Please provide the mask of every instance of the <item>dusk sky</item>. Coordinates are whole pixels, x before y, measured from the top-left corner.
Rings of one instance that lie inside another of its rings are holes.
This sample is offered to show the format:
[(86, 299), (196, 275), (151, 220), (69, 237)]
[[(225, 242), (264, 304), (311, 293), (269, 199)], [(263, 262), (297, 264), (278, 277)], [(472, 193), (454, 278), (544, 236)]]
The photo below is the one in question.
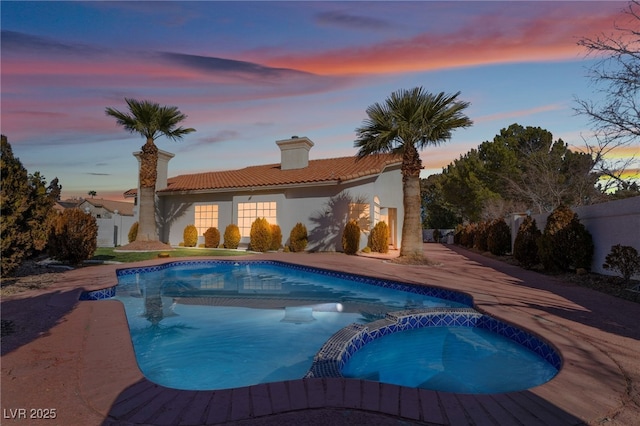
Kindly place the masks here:
[[(159, 148), (176, 154), (169, 164), (169, 175), (231, 169), (281, 161), (276, 141), (296, 135), (309, 137), (315, 144), (309, 156), (314, 159), (355, 155), (355, 129), (363, 123), (368, 105), (385, 100), (393, 91), (421, 86), (429, 92), (461, 93), (459, 98), (472, 104), (466, 111), (474, 126), (454, 132), (450, 142), (423, 150), (424, 177), (441, 172), (443, 167), (513, 123), (547, 129), (570, 145), (581, 147), (591, 133), (586, 118), (575, 113), (576, 99), (599, 99), (586, 73), (595, 60), (577, 44), (579, 39), (613, 31), (615, 23), (624, 24), (626, 2), (517, 2), (513, 1), (319, 2), (185, 2), (55, 2), (1, 1), (1, 130), (30, 174), (38, 170), (48, 181), (58, 176), (65, 197), (87, 197), (87, 191), (97, 191), (98, 197), (122, 200), (122, 192), (137, 186), (137, 161), (132, 155), (145, 141), (119, 127), (113, 118), (105, 115), (106, 106), (126, 111), (125, 96), (176, 106), (189, 117), (183, 124), (198, 130), (177, 143), (162, 137), (155, 141)], [(640, 144), (616, 154), (623, 156), (640, 151)]]

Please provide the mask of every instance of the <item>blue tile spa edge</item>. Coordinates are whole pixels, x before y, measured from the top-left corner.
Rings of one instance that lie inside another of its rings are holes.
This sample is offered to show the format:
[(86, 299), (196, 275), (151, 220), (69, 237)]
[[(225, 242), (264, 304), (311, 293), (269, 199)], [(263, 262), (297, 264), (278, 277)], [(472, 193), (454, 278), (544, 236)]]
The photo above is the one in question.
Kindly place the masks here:
[(408, 310), (388, 313), (385, 318), (366, 324), (352, 324), (340, 330), (329, 339), (316, 355), (312, 365), (305, 378), (332, 377), (343, 377), (341, 371), (353, 354), (369, 343), (388, 334), (426, 327), (442, 327), (457, 326), (482, 328), (508, 338), (532, 351), (537, 354), (559, 371), (562, 365), (562, 360), (557, 350), (542, 339), (533, 335), (514, 326), (469, 308), (429, 308), (431, 309)]

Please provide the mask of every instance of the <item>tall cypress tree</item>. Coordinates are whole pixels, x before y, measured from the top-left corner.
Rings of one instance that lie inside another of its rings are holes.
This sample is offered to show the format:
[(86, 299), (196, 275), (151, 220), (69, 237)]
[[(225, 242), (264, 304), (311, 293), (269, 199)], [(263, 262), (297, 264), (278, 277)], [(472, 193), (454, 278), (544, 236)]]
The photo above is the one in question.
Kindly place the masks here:
[(23, 166), (19, 159), (15, 157), (6, 136), (1, 135), (1, 157), (0, 161), (1, 177), (0, 202), (1, 210), (0, 214), (1, 242), (1, 275), (5, 277), (11, 275), (22, 262), (25, 257), (29, 255), (32, 249), (32, 241), (28, 222), (29, 212), (34, 207), (27, 171)]
[(0, 192), (1, 218), (1, 275), (5, 277), (10, 275), (19, 267), (23, 260), (29, 257), (35, 251), (41, 251), (46, 247), (52, 217), (55, 213), (52, 207), (60, 195), (61, 188), (56, 177), (48, 186), (45, 179), (39, 172), (29, 175), (19, 159), (15, 157), (6, 136), (1, 135), (1, 188)]

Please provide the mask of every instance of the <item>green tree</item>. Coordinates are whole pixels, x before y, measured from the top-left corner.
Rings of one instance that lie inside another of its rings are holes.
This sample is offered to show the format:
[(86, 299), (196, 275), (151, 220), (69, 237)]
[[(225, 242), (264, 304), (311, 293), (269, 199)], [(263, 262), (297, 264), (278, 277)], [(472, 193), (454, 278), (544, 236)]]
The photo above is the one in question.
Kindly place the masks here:
[(459, 92), (452, 95), (441, 92), (436, 95), (426, 92), (421, 86), (408, 90), (400, 90), (393, 93), (382, 103), (376, 103), (368, 107), (366, 111), (368, 117), (356, 131), (355, 147), (359, 148), (357, 156), (361, 158), (369, 155), (383, 153), (393, 153), (402, 157), (403, 203), (404, 215), (400, 256), (405, 257), (423, 256), (422, 239), (420, 186), (420, 173), (422, 166), (419, 150), (431, 145), (435, 145), (447, 141), (451, 138), (453, 130), (471, 126), (472, 122), (463, 112), (470, 104), (458, 100)]
[(184, 135), (194, 132), (196, 129), (177, 126), (188, 117), (175, 106), (163, 106), (146, 100), (140, 101), (133, 99), (125, 98), (130, 113), (121, 112), (113, 108), (106, 107), (106, 115), (116, 118), (118, 124), (124, 127), (128, 132), (140, 134), (147, 141), (141, 148), (139, 175), (140, 192), (139, 197), (139, 226), (136, 241), (158, 241), (158, 235), (156, 227), (155, 210), (155, 190), (157, 178), (158, 149), (154, 142), (161, 136), (177, 141), (182, 139)]
[(482, 212), (485, 205), (491, 200), (499, 199), (500, 195), (492, 191), (485, 182), (487, 174), (484, 167), (477, 150), (473, 149), (449, 165), (443, 172), (444, 180), (442, 184), (444, 200), (451, 205), (458, 216), (464, 221), (473, 222), (479, 222), (482, 218)]
[(39, 172), (29, 175), (18, 158), (14, 154), (6, 136), (1, 135), (1, 154), (0, 163), (2, 187), (0, 191), (1, 249), (1, 273), (2, 277), (11, 275), (35, 250), (39, 251), (45, 248), (48, 238), (48, 233), (51, 223), (50, 219), (54, 213), (52, 207), (55, 202), (59, 198), (61, 188), (56, 177), (47, 187), (46, 181)]
[(463, 221), (458, 217), (452, 205), (445, 200), (443, 191), (444, 175), (440, 174), (434, 174), (425, 179), (421, 179), (420, 183), (423, 215), (423, 228), (428, 229), (453, 229), (457, 224)]

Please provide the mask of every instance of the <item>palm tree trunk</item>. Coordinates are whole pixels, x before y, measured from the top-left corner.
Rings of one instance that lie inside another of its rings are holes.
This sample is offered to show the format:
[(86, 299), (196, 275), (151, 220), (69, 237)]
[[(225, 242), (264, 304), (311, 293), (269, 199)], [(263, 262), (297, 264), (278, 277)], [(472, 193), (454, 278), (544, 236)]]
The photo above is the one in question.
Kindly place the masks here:
[(139, 227), (136, 241), (159, 241), (158, 237), (155, 214), (155, 191), (157, 176), (157, 172), (158, 150), (153, 141), (150, 137), (142, 148), (142, 152), (140, 156), (140, 164), (139, 179), (140, 183), (139, 206)]
[(403, 199), (404, 215), (402, 231), (402, 239), (400, 253), (400, 257), (423, 257), (422, 227), (421, 220), (420, 179), (420, 171), (422, 167), (418, 151), (413, 145), (408, 145), (405, 149), (403, 155), (402, 173), (403, 175)]

